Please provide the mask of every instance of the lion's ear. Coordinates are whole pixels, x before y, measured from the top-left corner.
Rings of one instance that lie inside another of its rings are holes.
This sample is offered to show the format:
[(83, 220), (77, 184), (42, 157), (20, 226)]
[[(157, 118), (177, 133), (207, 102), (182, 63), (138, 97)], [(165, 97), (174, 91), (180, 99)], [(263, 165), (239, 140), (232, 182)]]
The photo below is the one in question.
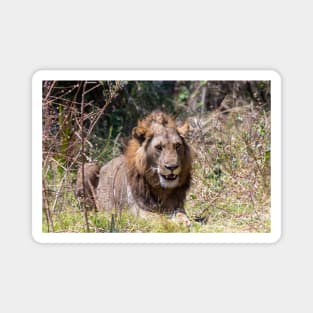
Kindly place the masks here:
[(138, 127), (133, 128), (132, 133), (132, 137), (139, 141), (140, 143), (140, 144), (144, 142), (146, 138), (148, 131), (146, 128), (138, 126)]
[(177, 128), (178, 133), (184, 138), (188, 135), (189, 129), (189, 123), (186, 121), (182, 126), (178, 127)]

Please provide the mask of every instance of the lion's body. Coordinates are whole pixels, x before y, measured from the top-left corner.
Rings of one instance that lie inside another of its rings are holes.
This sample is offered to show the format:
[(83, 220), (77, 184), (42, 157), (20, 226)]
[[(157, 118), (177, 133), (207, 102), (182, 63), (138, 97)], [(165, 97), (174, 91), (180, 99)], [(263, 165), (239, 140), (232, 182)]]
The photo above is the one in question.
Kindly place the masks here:
[(127, 170), (124, 154), (116, 158), (115, 158), (107, 163), (101, 168), (99, 178), (99, 184), (97, 190), (97, 206), (99, 210), (107, 210), (127, 208), (128, 206), (127, 183), (127, 178), (126, 174)]
[(164, 113), (158, 112), (154, 112), (143, 120), (138, 122), (138, 126), (133, 129), (132, 137), (127, 146), (125, 154), (110, 161), (101, 168), (99, 178), (99, 182), (96, 193), (97, 197), (97, 210), (116, 210), (127, 209), (137, 215), (144, 216), (150, 213), (156, 213), (175, 214), (175, 212), (185, 213), (184, 209), (184, 205), (187, 189), (189, 188), (191, 179), (191, 155), (190, 150), (183, 137), (186, 131), (186, 127), (177, 128), (174, 120)]

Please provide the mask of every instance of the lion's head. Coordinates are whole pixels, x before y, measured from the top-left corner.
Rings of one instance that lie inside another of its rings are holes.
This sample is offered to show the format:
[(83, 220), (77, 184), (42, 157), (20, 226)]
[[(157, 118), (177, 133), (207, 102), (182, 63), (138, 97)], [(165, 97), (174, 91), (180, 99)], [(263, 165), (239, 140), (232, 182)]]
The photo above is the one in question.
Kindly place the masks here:
[(132, 130), (132, 139), (130, 140), (126, 150), (126, 159), (129, 170), (129, 179), (138, 185), (137, 179), (144, 178), (144, 182), (154, 189), (154, 193), (160, 195), (174, 189), (182, 189), (185, 197), (185, 191), (189, 186), (190, 182), (191, 160), (191, 156), (190, 149), (184, 139), (185, 136), (188, 131), (188, 124), (178, 127), (173, 119), (164, 113), (160, 112), (153, 112), (143, 120), (138, 122), (138, 125)]

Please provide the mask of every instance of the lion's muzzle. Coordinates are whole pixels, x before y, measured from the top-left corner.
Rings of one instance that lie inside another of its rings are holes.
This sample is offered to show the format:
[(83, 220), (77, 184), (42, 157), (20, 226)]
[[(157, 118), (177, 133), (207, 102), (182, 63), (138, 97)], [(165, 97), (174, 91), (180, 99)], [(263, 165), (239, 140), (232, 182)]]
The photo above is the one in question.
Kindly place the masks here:
[(180, 167), (175, 165), (176, 166), (164, 166), (164, 168), (158, 168), (158, 176), (159, 174), (160, 185), (164, 188), (174, 188), (178, 186), (179, 180), (179, 175), (181, 171), (181, 169)]

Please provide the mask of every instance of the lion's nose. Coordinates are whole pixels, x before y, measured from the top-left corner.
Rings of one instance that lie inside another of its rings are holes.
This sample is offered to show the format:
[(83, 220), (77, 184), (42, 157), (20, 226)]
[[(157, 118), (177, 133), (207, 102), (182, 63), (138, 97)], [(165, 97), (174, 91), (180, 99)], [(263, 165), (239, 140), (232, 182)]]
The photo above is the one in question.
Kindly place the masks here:
[(173, 171), (178, 168), (178, 165), (165, 165), (165, 168), (169, 170)]

